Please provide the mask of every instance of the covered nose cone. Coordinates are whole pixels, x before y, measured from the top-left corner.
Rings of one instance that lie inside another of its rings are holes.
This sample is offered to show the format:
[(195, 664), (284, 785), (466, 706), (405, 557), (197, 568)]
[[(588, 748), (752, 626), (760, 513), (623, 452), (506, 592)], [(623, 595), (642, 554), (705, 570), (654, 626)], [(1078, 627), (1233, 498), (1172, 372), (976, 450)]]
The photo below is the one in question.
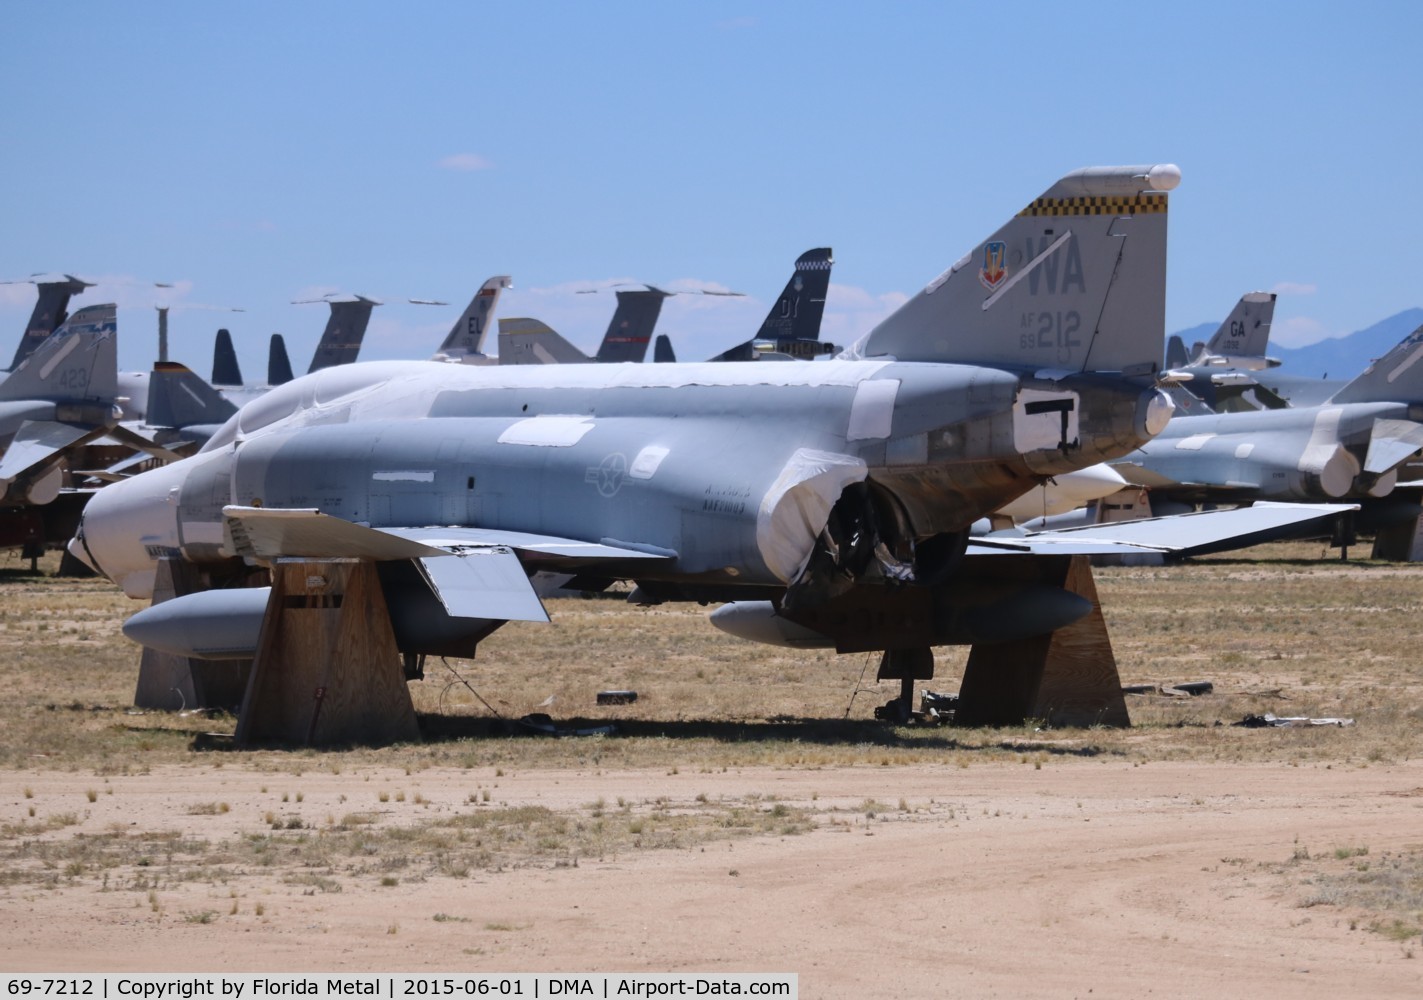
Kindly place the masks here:
[(177, 514), (178, 492), (189, 465), (186, 460), (108, 485), (97, 493), (86, 506), (77, 536), (71, 544), (71, 551), (77, 548), (82, 559), (122, 588), (132, 598), (151, 598), (157, 558), (178, 549)]

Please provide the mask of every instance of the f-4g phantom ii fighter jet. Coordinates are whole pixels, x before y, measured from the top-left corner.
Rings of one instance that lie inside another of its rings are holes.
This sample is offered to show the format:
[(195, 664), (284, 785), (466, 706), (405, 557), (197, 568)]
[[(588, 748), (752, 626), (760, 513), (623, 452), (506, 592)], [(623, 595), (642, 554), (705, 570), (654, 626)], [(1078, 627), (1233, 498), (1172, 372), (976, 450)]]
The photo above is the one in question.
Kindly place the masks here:
[[(882, 677), (920, 678), (933, 645), (1008, 641), (1044, 636), (1090, 613), (1091, 602), (1033, 576), (1033, 546), (968, 549), (972, 523), (1052, 476), (1125, 456), (1166, 426), (1172, 405), (1155, 383), (1163, 355), (1167, 201), (1181, 174), (1173, 165), (1087, 168), (1063, 177), (836, 360), (747, 365), (712, 363), (492, 366), (386, 362), (335, 367), (297, 379), (244, 408), (192, 458), (108, 487), (92, 501), (71, 549), (138, 599), (150, 597), (160, 557), (201, 564), (213, 579), (293, 557), (374, 560), (397, 649), (404, 654), (472, 655), (476, 645), (507, 620), (548, 620), (527, 576), (537, 570), (576, 574), (580, 587), (623, 578), (636, 581), (640, 600), (760, 601), (769, 627), (746, 632), (793, 644), (808, 634), (842, 651), (887, 650)], [(226, 658), (253, 655), (267, 599), (261, 590), (206, 590), (157, 604), (129, 621), (129, 636), (184, 655)]]

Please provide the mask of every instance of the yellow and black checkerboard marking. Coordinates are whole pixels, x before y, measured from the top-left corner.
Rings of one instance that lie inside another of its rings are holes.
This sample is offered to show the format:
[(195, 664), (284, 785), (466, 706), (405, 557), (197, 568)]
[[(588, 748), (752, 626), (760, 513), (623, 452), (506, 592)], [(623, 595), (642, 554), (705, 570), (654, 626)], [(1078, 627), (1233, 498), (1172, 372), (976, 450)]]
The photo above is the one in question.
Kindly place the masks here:
[(1066, 198), (1038, 198), (1020, 212), (1018, 216), (1050, 216), (1127, 215), (1166, 213), (1168, 200), (1165, 195), (1144, 194), (1132, 196), (1086, 196)]

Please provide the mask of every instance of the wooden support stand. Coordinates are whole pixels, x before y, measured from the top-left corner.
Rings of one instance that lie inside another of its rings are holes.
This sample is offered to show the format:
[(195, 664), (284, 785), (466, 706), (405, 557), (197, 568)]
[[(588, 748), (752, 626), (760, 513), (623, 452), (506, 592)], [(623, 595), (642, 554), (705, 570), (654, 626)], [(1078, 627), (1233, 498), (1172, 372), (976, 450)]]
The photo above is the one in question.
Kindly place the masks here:
[(1094, 609), (1084, 618), (1047, 636), (1010, 642), (974, 645), (968, 658), (955, 717), (956, 723), (967, 725), (1018, 725), (1029, 719), (1041, 719), (1058, 726), (1104, 725), (1125, 727), (1130, 725), (1121, 685), (1087, 556), (1074, 556), (1068, 561), (1062, 587), (1091, 601)]
[(1401, 562), (1414, 562), (1423, 561), (1423, 511), (1420, 514), (1380, 527), (1376, 533), (1372, 555), (1373, 559)]
[[(134, 707), (164, 711), (179, 711), (197, 709), (217, 709), (236, 711), (243, 697), (251, 667), (251, 660), (204, 660), (166, 653), (144, 646), (134, 698)], [(204, 589), (206, 583), (198, 567), (181, 559), (165, 557), (158, 561), (152, 602), (156, 604)]]
[(273, 584), (258, 644), (258, 651), (236, 729), (235, 742), (242, 747), (267, 742), (325, 745), (352, 743), (381, 744), (420, 739), (416, 719), (374, 562), (354, 559), (282, 559), (273, 567)]

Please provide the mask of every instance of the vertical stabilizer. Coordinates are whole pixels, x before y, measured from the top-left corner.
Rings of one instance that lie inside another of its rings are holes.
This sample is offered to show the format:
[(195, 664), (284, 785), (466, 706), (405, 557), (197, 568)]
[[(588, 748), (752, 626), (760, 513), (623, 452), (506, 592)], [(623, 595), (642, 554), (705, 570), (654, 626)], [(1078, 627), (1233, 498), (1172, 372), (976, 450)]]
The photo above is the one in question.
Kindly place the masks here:
[(1067, 371), (1108, 371), (1147, 376), (1159, 369), (1164, 351), (1167, 195), (1180, 181), (1180, 170), (1173, 165), (1083, 168), (1062, 178), (851, 348), (849, 357), (891, 356), (903, 361), (947, 362)]
[(214, 344), (214, 350), (212, 376), (212, 384), (216, 386), (239, 387), (243, 385), (242, 378), (230, 332), (225, 328), (221, 328), (217, 332)]
[(223, 423), (236, 412), (236, 407), (215, 389), (182, 364), (174, 362), (157, 362), (150, 377), (146, 423), (153, 427), (180, 428), (194, 425)]
[(1236, 367), (1253, 367), (1236, 363), (1258, 361), (1263, 368), (1276, 299), (1276, 294), (1256, 291), (1243, 295), (1231, 313), (1205, 345), (1204, 354), (1193, 359), (1192, 364), (1210, 363), (1211, 358), (1226, 359)]
[(671, 294), (649, 286), (645, 291), (617, 291), (616, 296), (618, 305), (595, 357), (598, 362), (642, 362), (645, 358), (664, 301)]
[(656, 337), (654, 345), (654, 363), (674, 363), (676, 359), (674, 350), (669, 337), (661, 334)]
[(1165, 363), (1167, 369), (1183, 368), (1188, 364), (1189, 360), (1185, 346), (1180, 336), (1172, 334), (1168, 339), (1167, 344)]
[(117, 394), (116, 308), (113, 303), (82, 308), (38, 346), (29, 356), (0, 386), (0, 400), (94, 401), (112, 404)]
[(588, 363), (594, 361), (541, 321), (529, 318), (513, 317), (498, 319), (499, 365), (562, 364)]
[(46, 338), (63, 324), (68, 317), (67, 308), (71, 298), (93, 285), (67, 274), (39, 274), (25, 280), (37, 286), (38, 298), (10, 366), (10, 370), (17, 368)]
[(374, 306), (379, 305), (378, 301), (357, 295), (342, 295), (327, 297), (330, 308), (330, 316), (307, 373), (333, 366), (352, 363), (356, 361)]
[(292, 381), (294, 375), (282, 335), (278, 333), (273, 333), (269, 342), (268, 374), (267, 382), (268, 386), (277, 386)]
[(781, 342), (818, 341), (833, 262), (832, 248), (825, 247), (806, 251), (795, 262), (793, 274), (755, 336), (757, 340)]
[(496, 309), (502, 290), (512, 287), (512, 279), (508, 276), (496, 276), (486, 280), (452, 328), (433, 360), (460, 360), (466, 357), (483, 355), (490, 320)]
[(764, 354), (777, 354), (789, 357), (810, 358), (837, 351), (836, 345), (821, 343), (819, 337), (833, 262), (832, 249), (827, 247), (806, 251), (795, 262), (793, 274), (754, 337), (709, 360), (716, 361), (752, 361)]

